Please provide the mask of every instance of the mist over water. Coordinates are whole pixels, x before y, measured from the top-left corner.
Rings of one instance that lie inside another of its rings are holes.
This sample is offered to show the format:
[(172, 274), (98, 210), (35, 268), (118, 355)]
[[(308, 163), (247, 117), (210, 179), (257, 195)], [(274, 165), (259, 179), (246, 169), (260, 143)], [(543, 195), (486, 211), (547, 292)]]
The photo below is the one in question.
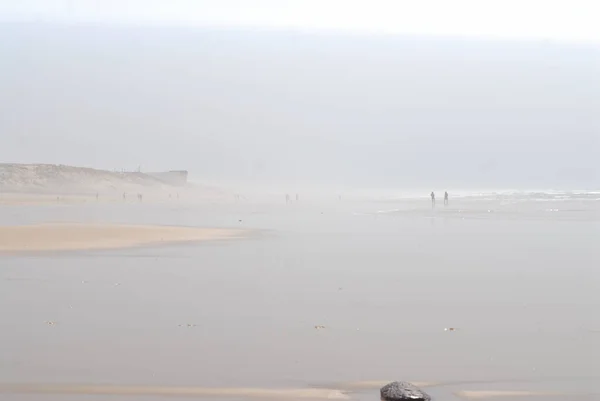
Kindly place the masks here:
[(0, 43), (2, 57), (0, 130), (5, 139), (0, 158), (12, 162), (50, 162), (111, 169), (116, 168), (154, 170), (187, 169), (195, 180), (234, 187), (243, 186), (275, 191), (287, 186), (320, 192), (328, 188), (416, 189), (427, 194), (432, 189), (595, 189), (599, 188), (597, 162), (600, 98), (600, 48), (593, 44), (574, 44), (537, 41), (490, 41), (467, 39), (293, 33), (273, 31), (95, 25), (0, 24), (1, 35), (12, 39)]
[[(91, 251), (84, 240), (76, 252), (0, 253), (0, 330), (6, 341), (0, 347), (0, 398), (12, 401), (65, 398), (44, 393), (44, 384), (56, 384), (67, 393), (82, 383), (86, 394), (115, 384), (151, 393), (159, 400), (174, 399), (163, 388), (194, 386), (210, 398), (212, 386), (234, 393), (244, 387), (302, 390), (327, 386), (344, 391), (343, 383), (367, 380), (419, 380), (443, 383), (428, 390), (436, 400), (458, 400), (457, 390), (518, 390), (551, 392), (561, 399), (597, 399), (600, 351), (599, 276), (600, 168), (598, 164), (600, 123), (600, 47), (596, 44), (317, 33), (98, 24), (0, 23), (0, 70), (0, 163), (0, 202), (0, 236), (10, 237), (16, 228), (46, 228), (36, 243), (65, 244), (98, 223), (118, 238), (124, 227), (153, 230), (161, 241), (134, 248)], [(160, 232), (182, 228), (242, 229), (244, 234), (231, 240), (167, 243)], [(139, 175), (50, 166), (14, 166), (9, 163), (46, 163), (143, 172), (189, 170), (189, 186), (178, 186)], [(372, 400), (377, 388), (349, 393), (351, 401)], [(75, 223), (79, 231), (53, 230), (56, 223)], [(95, 395), (98, 400), (130, 399), (124, 395)], [(21, 251), (33, 242), (22, 235)]]
[[(549, 391), (597, 396), (599, 316), (597, 238), (600, 202), (583, 194), (564, 198), (541, 194), (524, 196), (519, 195), (450, 197), (450, 204), (431, 206), (428, 198), (373, 201), (297, 202), (239, 202), (199, 204), (183, 200), (169, 204), (95, 204), (3, 207), (0, 225), (38, 224), (58, 221), (249, 228), (257, 231), (245, 239), (228, 243), (218, 242), (107, 251), (2, 256), (3, 267), (0, 273), (0, 327), (11, 347), (0, 348), (2, 383), (111, 384), (129, 386), (177, 386), (298, 388), (364, 380), (406, 379), (451, 383), (426, 390), (441, 399), (457, 399), (451, 392), (466, 389)], [(370, 400), (376, 389), (350, 394), (353, 400)], [(7, 400), (40, 399), (9, 394)]]

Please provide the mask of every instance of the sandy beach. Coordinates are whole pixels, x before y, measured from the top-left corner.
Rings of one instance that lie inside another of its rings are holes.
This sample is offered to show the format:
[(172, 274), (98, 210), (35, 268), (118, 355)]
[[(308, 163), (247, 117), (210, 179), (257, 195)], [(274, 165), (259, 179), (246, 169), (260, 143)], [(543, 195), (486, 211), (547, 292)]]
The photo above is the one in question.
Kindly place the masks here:
[(95, 198), (91, 196), (78, 196), (74, 195), (70, 196), (61, 196), (50, 194), (24, 194), (2, 193), (0, 196), (0, 206), (26, 206), (41, 205), (64, 204), (78, 204), (90, 202)]
[(446, 401), (600, 401), (600, 165), (598, 160), (600, 28), (591, 29), (595, 2), (483, 2), (321, 1), (119, 1), (5, 1), (0, 8), (1, 57), (0, 246), (0, 401), (216, 401), (369, 401), (399, 399)]
[(0, 227), (0, 252), (21, 252), (111, 249), (124, 248), (163, 243), (188, 242), (228, 239), (243, 235), (241, 230), (195, 228), (191, 227), (118, 225), (78, 224), (43, 224), (39, 225), (9, 226)]
[[(431, 209), (428, 199), (411, 199), (393, 204), (362, 202), (270, 204), (250, 203), (188, 203), (120, 202), (11, 206), (0, 209), (0, 329), (8, 346), (0, 349), (0, 398), (12, 401), (54, 400), (89, 395), (104, 401), (150, 398), (166, 401), (177, 399), (346, 399), (361, 401), (377, 399), (379, 388), (393, 379), (415, 383), (436, 400), (455, 401), (489, 399), (524, 401), (535, 399), (598, 399), (597, 379), (598, 341), (598, 272), (589, 260), (596, 260), (597, 201), (582, 199), (546, 201), (513, 199), (509, 202), (478, 197), (453, 201), (450, 206)], [(200, 241), (201, 246), (168, 246), (186, 241)], [(42, 252), (79, 249), (102, 250), (97, 252)], [(245, 235), (255, 229), (270, 235)]]
[(137, 386), (98, 386), (91, 385), (53, 386), (17, 385), (7, 386), (0, 385), (0, 393), (24, 394), (97, 395), (113, 396), (117, 395), (130, 396), (155, 396), (188, 397), (194, 398), (199, 397), (233, 397), (259, 399), (314, 399), (318, 400), (337, 399), (347, 399), (350, 398), (340, 391), (332, 389), (312, 389), (308, 388), (286, 389), (260, 388), (217, 388), (195, 387), (163, 387), (155, 386), (151, 387)]

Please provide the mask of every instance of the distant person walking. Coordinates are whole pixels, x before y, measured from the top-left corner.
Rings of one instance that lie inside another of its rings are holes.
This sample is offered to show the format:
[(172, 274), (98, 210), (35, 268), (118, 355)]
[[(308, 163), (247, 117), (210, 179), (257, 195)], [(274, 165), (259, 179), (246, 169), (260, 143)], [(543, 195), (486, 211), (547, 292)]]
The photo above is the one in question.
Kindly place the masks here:
[(444, 205), (448, 205), (449, 201), (449, 196), (447, 190), (444, 195)]
[(288, 194), (285, 195), (286, 203), (287, 204), (289, 204), (290, 200), (290, 195)]
[(431, 197), (432, 207), (435, 207), (435, 193), (432, 191), (430, 195)]

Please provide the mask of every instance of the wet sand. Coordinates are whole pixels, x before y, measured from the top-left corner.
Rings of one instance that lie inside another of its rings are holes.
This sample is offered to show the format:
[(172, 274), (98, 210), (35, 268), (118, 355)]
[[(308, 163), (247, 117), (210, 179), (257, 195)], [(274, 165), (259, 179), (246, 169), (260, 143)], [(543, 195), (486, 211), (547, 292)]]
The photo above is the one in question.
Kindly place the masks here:
[(42, 225), (7, 226), (0, 226), (0, 252), (27, 252), (108, 249), (112, 249), (178, 242), (185, 242), (228, 239), (242, 236), (242, 230), (220, 229), (208, 229), (185, 227), (151, 226), (118, 225), (78, 224), (44, 224)]
[(130, 205), (0, 208), (0, 225), (38, 224), (60, 219), (92, 224), (99, 221), (122, 225), (219, 227), (225, 230), (259, 229), (266, 234), (237, 241), (208, 241), (84, 252), (0, 256), (0, 329), (4, 340), (0, 345), (0, 398), (11, 401), (64, 400), (67, 395), (95, 393), (94, 399), (114, 401), (137, 399), (152, 392), (158, 400), (180, 399), (182, 391), (196, 391), (193, 396), (208, 399), (282, 398), (301, 399), (306, 395), (330, 397), (338, 391), (354, 400), (378, 400), (378, 387), (391, 380), (418, 381), (435, 400), (492, 399), (517, 401), (535, 399), (598, 399), (600, 340), (599, 291), (596, 203), (586, 204), (586, 210), (578, 210), (579, 202), (520, 206), (506, 218), (497, 205), (454, 201), (451, 207), (434, 211), (413, 201), (400, 212), (378, 213), (384, 207), (369, 204), (219, 205), (190, 206)]
[(190, 397), (194, 398), (201, 397), (235, 397), (257, 399), (314, 399), (318, 400), (337, 399), (348, 399), (349, 397), (338, 390), (309, 388), (290, 389), (248, 388), (218, 388), (196, 387), (171, 387), (143, 386), (77, 385), (0, 385), (0, 393), (15, 394), (45, 394), (75, 395), (139, 396)]
[(66, 195), (59, 196), (51, 194), (26, 194), (2, 193), (0, 196), (0, 206), (25, 206), (40, 205), (63, 204), (73, 204), (90, 202), (96, 199), (92, 196), (80, 196), (74, 195), (64, 196)]

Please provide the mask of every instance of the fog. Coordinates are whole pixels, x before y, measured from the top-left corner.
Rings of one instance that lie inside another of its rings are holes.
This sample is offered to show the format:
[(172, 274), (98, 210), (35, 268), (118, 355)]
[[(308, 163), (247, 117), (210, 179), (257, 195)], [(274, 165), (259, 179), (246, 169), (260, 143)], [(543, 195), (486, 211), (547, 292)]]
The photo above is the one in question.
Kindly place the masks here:
[(591, 189), (600, 187), (597, 158), (600, 148), (600, 46), (589, 44), (560, 44), (547, 41), (499, 41), (451, 38), (304, 33), (299, 32), (193, 28), (3, 23), (0, 27), (0, 139), (0, 160), (7, 162), (58, 163), (100, 168), (156, 170), (188, 169), (193, 180), (210, 183), (278, 188), (291, 185), (302, 188), (538, 188)]
[[(142, 399), (143, 394), (157, 401), (201, 397), (223, 401), (244, 399), (346, 399), (352, 401), (381, 399), (380, 387), (394, 379), (416, 384), (434, 400), (482, 399), (531, 400), (532, 395), (556, 399), (600, 400), (600, 31), (594, 44), (563, 35), (555, 40), (495, 39), (323, 32), (310, 23), (311, 11), (326, 3), (330, 13), (315, 13), (315, 21), (331, 24), (331, 30), (354, 18), (363, 7), (372, 16), (391, 10), (382, 20), (392, 23), (411, 19), (413, 28), (424, 21), (423, 31), (438, 20), (458, 29), (464, 19), (472, 30), (494, 19), (493, 29), (503, 26), (512, 36), (531, 30), (546, 35), (550, 17), (565, 8), (566, 18), (556, 18), (557, 29), (578, 34), (591, 29), (586, 23), (592, 17), (574, 18), (586, 8), (540, 2), (280, 1), (279, 13), (267, 6), (275, 1), (82, 1), (61, 2), (67, 22), (60, 23), (60, 5), (49, 0), (24, 0), (12, 9), (48, 22), (0, 22), (0, 400), (65, 400), (68, 396), (94, 396), (94, 401)], [(224, 28), (224, 21), (268, 19), (287, 28)], [(189, 6), (191, 17), (222, 28), (184, 27), (178, 12)], [(338, 18), (333, 4), (354, 17)], [(136, 22), (124, 20), (128, 13), (145, 15)], [(0, 18), (14, 18), (0, 2)], [(281, 19), (303, 9), (302, 19)], [(231, 16), (222, 22), (214, 7)], [(81, 14), (96, 18), (94, 23), (80, 19)], [(570, 25), (582, 20), (582, 30)]]

